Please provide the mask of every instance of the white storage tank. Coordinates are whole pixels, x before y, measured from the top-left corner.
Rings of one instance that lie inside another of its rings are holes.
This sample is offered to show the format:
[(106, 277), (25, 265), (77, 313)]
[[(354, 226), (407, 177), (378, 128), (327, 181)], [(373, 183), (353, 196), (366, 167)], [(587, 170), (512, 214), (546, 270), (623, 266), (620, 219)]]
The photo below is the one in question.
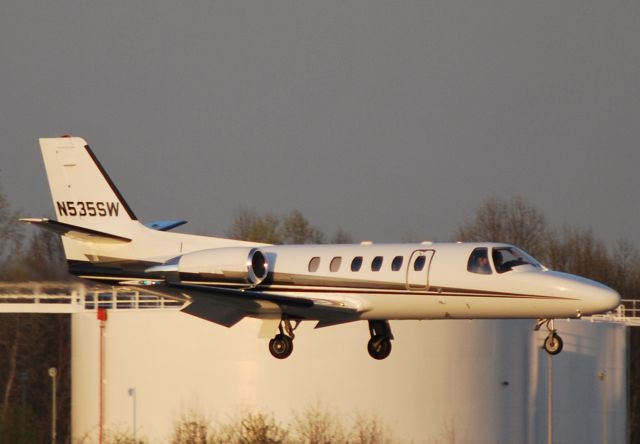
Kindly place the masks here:
[[(626, 441), (626, 325), (585, 321), (555, 321), (566, 344), (563, 353), (550, 359), (540, 348), (545, 333), (533, 331), (534, 321), (391, 321), (395, 339), (390, 357), (383, 361), (372, 360), (365, 349), (369, 335), (366, 321), (313, 330), (314, 322), (302, 323), (296, 332), (294, 352), (288, 360), (273, 359), (267, 348), (267, 340), (257, 338), (261, 322), (247, 318), (230, 330), (171, 309), (110, 310), (105, 325), (103, 364), (103, 420), (106, 427), (131, 431), (133, 419), (133, 399), (128, 389), (135, 388), (137, 435), (153, 442), (168, 442), (175, 421), (185, 412), (192, 411), (224, 421), (234, 412), (250, 409), (268, 413), (284, 424), (291, 422), (293, 415), (318, 402), (346, 418), (358, 414), (380, 416), (399, 442), (453, 442), (492, 443), (541, 443), (552, 433), (554, 442), (601, 442), (606, 433), (609, 443)], [(97, 435), (100, 419), (100, 325), (95, 312), (79, 312), (72, 317), (72, 409), (74, 439)], [(553, 362), (553, 386), (547, 385), (548, 363)], [(552, 409), (552, 429), (548, 429), (548, 404)]]

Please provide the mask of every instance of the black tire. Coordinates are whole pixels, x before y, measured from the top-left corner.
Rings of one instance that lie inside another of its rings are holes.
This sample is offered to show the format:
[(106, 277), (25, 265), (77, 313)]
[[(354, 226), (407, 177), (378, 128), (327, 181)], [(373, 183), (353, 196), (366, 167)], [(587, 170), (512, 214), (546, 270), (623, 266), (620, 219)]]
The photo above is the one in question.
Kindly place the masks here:
[(273, 356), (278, 359), (284, 359), (290, 356), (293, 350), (293, 343), (292, 339), (287, 336), (282, 334), (279, 334), (269, 341), (269, 350), (272, 355)]
[(371, 338), (368, 343), (367, 350), (371, 357), (377, 360), (382, 360), (388, 357), (392, 350), (391, 339), (377, 335)]
[(560, 336), (555, 333), (553, 333), (545, 338), (543, 347), (548, 354), (553, 355), (557, 355), (562, 351), (563, 347), (563, 342)]

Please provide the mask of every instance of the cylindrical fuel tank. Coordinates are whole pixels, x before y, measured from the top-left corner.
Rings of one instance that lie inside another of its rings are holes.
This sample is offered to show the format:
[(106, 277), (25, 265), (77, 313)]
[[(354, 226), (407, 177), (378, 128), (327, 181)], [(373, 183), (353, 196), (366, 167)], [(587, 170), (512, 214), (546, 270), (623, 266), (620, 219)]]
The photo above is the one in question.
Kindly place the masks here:
[[(566, 344), (563, 353), (551, 358), (540, 348), (546, 332), (533, 332), (534, 320), (487, 320), (391, 321), (394, 337), (392, 354), (384, 361), (371, 360), (365, 347), (370, 335), (365, 321), (313, 330), (314, 323), (304, 321), (296, 331), (293, 354), (286, 360), (273, 359), (267, 348), (268, 339), (258, 339), (260, 320), (246, 319), (229, 329), (170, 309), (148, 310), (110, 310), (105, 326), (102, 363), (100, 359), (100, 327), (94, 311), (73, 314), (72, 381), (73, 439), (97, 433), (99, 425), (100, 364), (103, 368), (103, 409), (105, 426), (128, 431), (133, 421), (133, 398), (128, 395), (130, 387), (136, 390), (137, 437), (147, 437), (150, 442), (167, 442), (176, 420), (185, 412), (193, 411), (223, 423), (233, 411), (255, 410), (265, 412), (287, 425), (302, 410), (319, 403), (349, 422), (358, 414), (378, 416), (398, 442), (546, 443), (549, 431), (547, 406), (551, 406), (553, 442), (600, 442), (604, 432), (611, 442), (624, 442), (626, 404), (625, 325), (581, 321), (555, 322)], [(546, 383), (550, 361), (553, 385)]]

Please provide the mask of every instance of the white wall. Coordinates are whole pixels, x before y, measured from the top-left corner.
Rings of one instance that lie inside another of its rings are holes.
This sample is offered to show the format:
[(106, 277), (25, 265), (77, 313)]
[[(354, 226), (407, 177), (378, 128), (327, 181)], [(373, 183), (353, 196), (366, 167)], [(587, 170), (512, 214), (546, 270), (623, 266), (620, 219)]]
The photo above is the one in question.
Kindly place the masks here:
[[(544, 334), (532, 332), (533, 321), (400, 321), (391, 323), (396, 340), (390, 358), (375, 362), (367, 353), (368, 327), (364, 322), (313, 330), (313, 323), (304, 323), (298, 328), (293, 355), (284, 361), (273, 359), (267, 349), (267, 340), (257, 338), (260, 321), (248, 319), (229, 329), (171, 310), (110, 310), (106, 330), (105, 423), (125, 431), (132, 427), (132, 401), (126, 390), (135, 386), (138, 397), (138, 435), (146, 436), (152, 443), (167, 441), (175, 419), (190, 408), (223, 421), (246, 406), (270, 413), (285, 424), (291, 420), (293, 413), (319, 401), (345, 415), (378, 414), (403, 442), (447, 442), (454, 428), (458, 443), (547, 442), (547, 356), (540, 348)], [(565, 350), (553, 359), (553, 421), (554, 443), (602, 442), (606, 414), (609, 443), (624, 443), (626, 406), (626, 326), (619, 324), (583, 321), (555, 322), (565, 340)], [(98, 430), (99, 323), (94, 312), (73, 314), (73, 350), (72, 411), (74, 440)], [(602, 382), (597, 375), (602, 371), (607, 372)]]

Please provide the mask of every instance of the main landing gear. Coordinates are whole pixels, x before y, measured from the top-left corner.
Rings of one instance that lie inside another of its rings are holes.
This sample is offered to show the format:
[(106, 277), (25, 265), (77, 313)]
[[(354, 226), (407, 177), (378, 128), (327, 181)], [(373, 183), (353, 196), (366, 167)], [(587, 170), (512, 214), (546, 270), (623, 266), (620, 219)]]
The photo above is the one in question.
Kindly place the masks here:
[(557, 331), (554, 327), (554, 319), (539, 319), (537, 322), (534, 330), (537, 331), (544, 325), (545, 325), (548, 331), (548, 336), (544, 339), (543, 347), (547, 353), (551, 355), (555, 355), (559, 354), (562, 350), (563, 346), (563, 342), (561, 338), (557, 333)]
[[(371, 357), (377, 360), (381, 360), (387, 358), (391, 352), (392, 348), (391, 342), (394, 338), (388, 321), (384, 320), (369, 321), (369, 328), (371, 337), (368, 342), (367, 349)], [(290, 356), (293, 350), (293, 340), (295, 336), (294, 332), (301, 320), (294, 320), (294, 325), (289, 318), (283, 318), (278, 326), (279, 332), (269, 342), (269, 351), (276, 359), (285, 359)]]
[(279, 333), (269, 341), (269, 350), (274, 357), (278, 359), (284, 359), (290, 356), (293, 350), (293, 340), (295, 337), (294, 331), (298, 326), (300, 321), (297, 319), (292, 327), (291, 321), (287, 318), (283, 318), (280, 322), (279, 329)]
[(388, 321), (374, 320), (376, 321), (369, 321), (369, 328), (371, 337), (368, 343), (367, 350), (371, 357), (377, 360), (381, 360), (387, 358), (391, 352), (392, 348), (391, 341), (394, 338)]

